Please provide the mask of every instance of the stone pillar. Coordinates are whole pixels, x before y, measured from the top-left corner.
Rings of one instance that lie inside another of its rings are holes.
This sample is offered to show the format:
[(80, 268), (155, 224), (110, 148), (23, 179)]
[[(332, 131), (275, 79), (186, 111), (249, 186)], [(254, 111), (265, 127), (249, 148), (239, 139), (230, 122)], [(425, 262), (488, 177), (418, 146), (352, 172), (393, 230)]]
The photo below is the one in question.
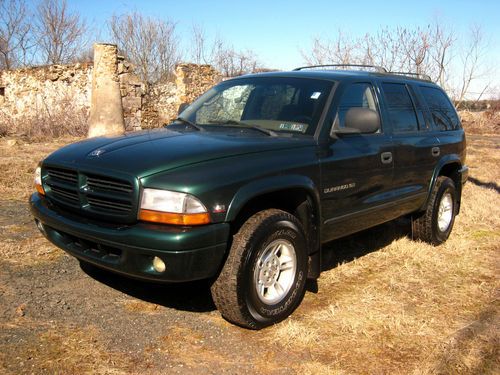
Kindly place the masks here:
[(92, 79), (92, 86), (90, 116), (90, 120), (88, 138), (105, 135), (112, 135), (123, 134), (125, 130), (122, 102), (120, 90), (120, 84), (117, 72), (117, 46), (110, 44), (94, 44), (94, 65)]

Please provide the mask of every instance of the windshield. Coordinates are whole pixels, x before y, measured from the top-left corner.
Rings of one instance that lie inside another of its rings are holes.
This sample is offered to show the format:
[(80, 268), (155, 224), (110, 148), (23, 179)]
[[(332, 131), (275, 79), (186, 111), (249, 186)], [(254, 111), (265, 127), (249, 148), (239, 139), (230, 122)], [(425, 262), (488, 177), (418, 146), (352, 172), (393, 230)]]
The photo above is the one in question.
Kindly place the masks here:
[(275, 135), (279, 133), (314, 135), (316, 128), (327, 98), (332, 86), (332, 82), (320, 80), (282, 77), (252, 77), (223, 82), (209, 90), (186, 109), (180, 116), (180, 120), (190, 123), (206, 130), (214, 130), (228, 128), (255, 130), (268, 135)]

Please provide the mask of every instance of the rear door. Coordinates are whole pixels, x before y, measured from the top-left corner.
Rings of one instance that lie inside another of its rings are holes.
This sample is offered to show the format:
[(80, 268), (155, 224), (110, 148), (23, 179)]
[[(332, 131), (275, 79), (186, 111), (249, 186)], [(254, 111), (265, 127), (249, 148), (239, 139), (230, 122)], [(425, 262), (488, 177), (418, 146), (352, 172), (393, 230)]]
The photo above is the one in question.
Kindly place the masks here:
[(429, 184), (439, 153), (439, 141), (433, 132), (429, 128), (429, 122), (423, 109), (421, 101), (414, 93), (414, 89), (410, 85), (403, 82), (390, 82), (381, 82), (380, 88), (384, 96), (384, 109), (387, 120), (391, 122), (394, 151), (394, 166), (393, 191), (394, 199), (401, 201), (396, 210), (402, 215), (420, 208), (425, 201)]
[[(389, 199), (387, 192), (392, 188), (392, 173), (393, 169), (391, 140), (383, 124), (380, 131), (373, 134), (359, 134), (343, 135), (335, 139), (330, 139), (325, 152), (320, 158), (321, 174), (321, 191), (323, 224), (322, 237), (323, 242), (346, 235), (377, 224), (386, 220), (380, 209)], [(339, 89), (339, 98), (335, 100), (328, 118), (334, 127), (344, 127), (345, 114), (350, 108), (357, 107), (369, 108), (381, 113), (376, 90), (371, 81), (349, 83)]]
[(427, 105), (431, 119), (431, 130), (439, 140), (438, 153), (435, 157), (435, 164), (441, 159), (452, 155), (457, 155), (463, 160), (465, 153), (465, 136), (461, 126), (459, 118), (453, 105), (445, 93), (439, 88), (435, 86), (420, 85), (417, 89), (421, 94), (426, 105)]

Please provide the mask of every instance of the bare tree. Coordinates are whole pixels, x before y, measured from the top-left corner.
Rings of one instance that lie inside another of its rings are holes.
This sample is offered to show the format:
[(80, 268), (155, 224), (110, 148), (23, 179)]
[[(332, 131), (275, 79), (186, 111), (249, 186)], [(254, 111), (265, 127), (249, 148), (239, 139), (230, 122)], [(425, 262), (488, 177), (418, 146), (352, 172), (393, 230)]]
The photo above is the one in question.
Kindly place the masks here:
[(205, 30), (199, 25), (193, 23), (192, 30), (191, 47), (190, 56), (193, 63), (199, 64), (208, 63), (206, 55), (207, 51), (206, 52), (206, 47), (207, 43)]
[(457, 38), (452, 31), (443, 26), (441, 22), (435, 19), (431, 27), (433, 29), (431, 33), (432, 39), (431, 44), (433, 47), (430, 52), (433, 62), (434, 72), (429, 72), (434, 81), (439, 83), (443, 87), (447, 89), (449, 69), (452, 57), (452, 50)]
[(35, 30), (38, 36), (38, 46), (42, 62), (49, 64), (56, 64), (72, 62), (86, 46), (88, 43), (85, 38), (87, 30), (86, 24), (79, 14), (70, 12), (67, 6), (66, 0), (41, 0), (37, 8), (37, 12), (35, 20)]
[[(462, 76), (456, 91), (456, 103), (457, 107), (460, 107), (470, 89), (472, 82), (482, 77), (485, 73), (481, 66), (484, 55), (486, 51), (486, 46), (481, 28), (479, 25), (473, 25), (470, 30), (470, 39), (461, 52), (462, 70)], [(491, 84), (486, 82), (485, 86), (479, 94), (480, 98)]]
[(301, 51), (301, 53), (307, 63), (313, 65), (319, 65), (331, 63), (338, 64), (353, 64), (360, 63), (360, 59), (356, 52), (359, 47), (359, 42), (352, 39), (340, 30), (339, 29), (337, 36), (334, 40), (322, 40), (316, 37), (313, 41), (313, 46), (310, 52)]
[(117, 16), (112, 16), (108, 23), (112, 35), (120, 50), (130, 61), (136, 65), (139, 73), (145, 82), (149, 85), (166, 81), (172, 78), (173, 71), (176, 63), (180, 62), (181, 56), (178, 39), (176, 32), (176, 24), (172, 22), (145, 16), (137, 12)]
[(233, 77), (257, 71), (264, 69), (255, 53), (249, 49), (245, 50), (236, 50), (233, 46), (228, 44), (218, 35), (210, 42), (204, 29), (198, 25), (193, 25), (190, 55), (194, 63), (201, 64), (209, 64), (214, 67), (226, 77)]
[(228, 47), (223, 44), (219, 44), (214, 53), (213, 58), (213, 64), (217, 70), (221, 72), (224, 77), (234, 77), (253, 72), (260, 68), (257, 58), (254, 52), (250, 50), (240, 51), (235, 50), (232, 46)]
[(11, 69), (25, 64), (29, 61), (30, 55), (29, 53), (33, 45), (30, 34), (31, 26), (28, 20), (29, 16), (24, 0), (0, 0), (0, 69)]
[(363, 64), (368, 64), (382, 66), (392, 71), (402, 70), (405, 63), (403, 48), (403, 46), (400, 42), (400, 38), (401, 30), (397, 28), (395, 29), (390, 29), (386, 27), (381, 29), (374, 35), (366, 34), (363, 39), (359, 44), (362, 51), (360, 52)]
[[(425, 27), (409, 28), (405, 27), (387, 28), (380, 29), (376, 34), (367, 34), (363, 37), (354, 39), (339, 31), (337, 36), (332, 40), (317, 38), (313, 39), (311, 48), (309, 52), (301, 51), (305, 61), (310, 64), (366, 64), (384, 66), (390, 71), (405, 71), (413, 73), (429, 75), (433, 81), (437, 82), (451, 93), (458, 105), (471, 93), (471, 89), (480, 78), (484, 78), (485, 74), (483, 63), (486, 50), (483, 35), (479, 27), (473, 27), (468, 38), (462, 38), (462, 44), (457, 43), (457, 36), (453, 31), (445, 27), (440, 20), (436, 20)], [(480, 97), (488, 90), (489, 84), (485, 83), (476, 94)]]

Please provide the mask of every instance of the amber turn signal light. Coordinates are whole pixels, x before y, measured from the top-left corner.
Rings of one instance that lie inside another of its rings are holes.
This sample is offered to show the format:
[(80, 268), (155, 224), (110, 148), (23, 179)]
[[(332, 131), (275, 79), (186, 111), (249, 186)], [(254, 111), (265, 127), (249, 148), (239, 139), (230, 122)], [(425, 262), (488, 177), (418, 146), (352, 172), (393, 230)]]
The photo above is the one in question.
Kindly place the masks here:
[(42, 185), (41, 168), (40, 166), (37, 166), (35, 170), (35, 174), (34, 181), (35, 188), (40, 195), (45, 195), (45, 192)]
[(139, 212), (139, 220), (158, 223), (189, 226), (196, 225), (202, 225), (210, 223), (210, 217), (208, 213), (180, 214), (182, 213), (171, 213), (149, 210), (141, 209)]
[(40, 195), (45, 195), (45, 192), (42, 186), (43, 185), (40, 185), (36, 184), (35, 187), (37, 191)]

